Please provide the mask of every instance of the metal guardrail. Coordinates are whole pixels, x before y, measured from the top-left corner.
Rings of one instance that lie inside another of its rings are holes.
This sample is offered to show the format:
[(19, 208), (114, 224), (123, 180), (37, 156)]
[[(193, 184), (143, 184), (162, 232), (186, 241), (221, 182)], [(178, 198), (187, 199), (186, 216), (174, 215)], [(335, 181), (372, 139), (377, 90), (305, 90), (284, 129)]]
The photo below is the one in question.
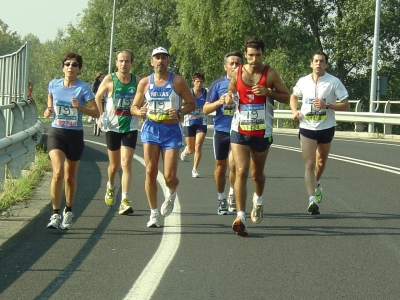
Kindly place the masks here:
[[(343, 112), (339, 111), (335, 112), (336, 121), (341, 122), (346, 122), (355, 123), (354, 128), (354, 132), (364, 132), (364, 123), (377, 123), (384, 124), (384, 134), (392, 134), (392, 125), (400, 125), (400, 114), (391, 114), (390, 109), (391, 104), (400, 104), (400, 101), (378, 101), (385, 104), (384, 113), (379, 113), (361, 112), (361, 100), (349, 100), (349, 103), (355, 104), (354, 112)], [(284, 120), (290, 119), (294, 118), (290, 109), (283, 110), (283, 104), (279, 103), (277, 105), (277, 109), (274, 110), (274, 114), (275, 124), (276, 128), (284, 128)], [(209, 125), (213, 124), (212, 118), (215, 116), (215, 112), (207, 115)]]
[[(335, 112), (336, 121), (341, 122), (355, 122), (354, 132), (364, 132), (364, 123), (377, 123), (384, 124), (384, 131), (383, 133), (387, 135), (392, 134), (392, 125), (400, 125), (400, 114), (392, 114), (390, 110), (391, 104), (400, 104), (400, 101), (379, 101), (381, 103), (385, 104), (384, 113), (370, 112), (361, 112), (361, 100), (350, 100), (347, 102), (355, 104), (354, 112), (345, 112), (339, 111)], [(278, 109), (274, 110), (274, 117), (277, 121), (276, 123), (277, 128), (283, 128), (283, 119), (292, 119), (292, 114), (290, 110), (282, 110), (282, 104), (278, 103)], [(377, 103), (378, 101), (374, 101)]]
[[(23, 170), (29, 170), (31, 166), (31, 163), (35, 162), (36, 146), (40, 141), (42, 136), (41, 132), (42, 124), (38, 119), (38, 114), (36, 104), (32, 98), (21, 102), (14, 102), (10, 104), (0, 106), (0, 188), (3, 184), (5, 179), (20, 178)], [(5, 111), (9, 111), (12, 116), (10, 126), (11, 132), (7, 134), (5, 123), (6, 125)]]
[(21, 177), (23, 170), (29, 170), (36, 157), (36, 146), (41, 139), (41, 129), (42, 125), (38, 118), (38, 113), (36, 103), (32, 98), (28, 98), (28, 76), (29, 54), (29, 42), (28, 42), (14, 53), (0, 57), (0, 189), (6, 179), (18, 178)]
[[(336, 121), (343, 122), (352, 122), (356, 123), (355, 132), (363, 132), (363, 130), (357, 130), (357, 126), (363, 123), (379, 123), (384, 124), (384, 128), (387, 128), (384, 131), (385, 134), (391, 134), (391, 125), (400, 125), (400, 114), (379, 113), (361, 112), (343, 112), (339, 111), (335, 113)], [(274, 118), (279, 120), (288, 119), (292, 119), (293, 116), (291, 110), (274, 110)], [(390, 133), (388, 129), (390, 125)], [(283, 128), (282, 126), (277, 128)]]

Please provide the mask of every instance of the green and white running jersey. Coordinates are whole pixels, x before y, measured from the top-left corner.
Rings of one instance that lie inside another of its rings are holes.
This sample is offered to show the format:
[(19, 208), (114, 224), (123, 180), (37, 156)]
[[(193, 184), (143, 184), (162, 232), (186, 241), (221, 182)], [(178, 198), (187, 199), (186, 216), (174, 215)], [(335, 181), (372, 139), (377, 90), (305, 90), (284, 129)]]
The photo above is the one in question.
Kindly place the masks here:
[(111, 131), (120, 133), (124, 133), (136, 130), (138, 130), (138, 119), (130, 114), (130, 108), (137, 90), (137, 86), (136, 77), (134, 74), (131, 74), (131, 80), (129, 84), (125, 84), (121, 83), (115, 73), (112, 73), (111, 75), (113, 82), (113, 91), (112, 96), (107, 99), (106, 106), (106, 111), (108, 119), (108, 125), (107, 131)]

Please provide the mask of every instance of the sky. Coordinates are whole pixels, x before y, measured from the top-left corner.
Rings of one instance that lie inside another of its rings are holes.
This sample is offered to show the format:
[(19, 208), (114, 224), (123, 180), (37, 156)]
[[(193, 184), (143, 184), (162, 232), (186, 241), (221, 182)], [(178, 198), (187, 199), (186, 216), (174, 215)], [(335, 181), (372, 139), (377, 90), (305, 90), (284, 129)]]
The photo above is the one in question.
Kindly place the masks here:
[(36, 36), (40, 39), (40, 42), (44, 42), (49, 39), (52, 40), (56, 37), (58, 29), (66, 29), (69, 23), (76, 25), (79, 20), (78, 14), (83, 15), (83, 9), (87, 7), (89, 0), (4, 0), (0, 0), (0, 19), (8, 25), (8, 32), (13, 32), (15, 31), (22, 37), (30, 33)]

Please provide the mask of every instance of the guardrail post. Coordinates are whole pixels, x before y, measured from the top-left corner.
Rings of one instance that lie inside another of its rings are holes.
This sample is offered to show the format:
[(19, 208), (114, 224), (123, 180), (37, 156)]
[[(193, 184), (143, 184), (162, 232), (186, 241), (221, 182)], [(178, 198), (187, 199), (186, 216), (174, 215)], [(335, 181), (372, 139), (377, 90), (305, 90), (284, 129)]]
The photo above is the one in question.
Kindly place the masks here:
[[(356, 122), (355, 125), (355, 132), (364, 132), (364, 124), (362, 123)], [(361, 112), (361, 100), (358, 100), (356, 104), (355, 112)]]
[[(29, 100), (24, 100), (22, 101), (26, 104), (22, 107), (24, 114), (23, 120), (23, 124), (24, 132), (35, 125), (35, 117), (37, 120), (37, 115), (33, 115), (34, 110), (33, 109), (34, 106), (33, 101)], [(35, 162), (36, 150), (34, 146), (25, 156), (25, 168), (29, 170), (31, 166), (30, 163)], [(25, 147), (25, 142), (24, 145)]]
[(5, 136), (6, 138), (6, 120), (2, 109), (0, 107), (0, 139), (4, 138)]
[[(275, 119), (277, 120), (276, 124), (276, 128), (283, 128), (284, 126), (284, 119)], [(283, 106), (282, 108), (283, 104), (279, 102), (278, 103), (277, 108), (278, 110), (282, 110), (283, 108)]]
[[(5, 172), (6, 168), (5, 164), (9, 161), (9, 157), (7, 156), (6, 151), (5, 145), (4, 145), (0, 142), (0, 188), (2, 187), (5, 179)], [(6, 136), (6, 122), (4, 114), (2, 109), (0, 109), (0, 141), (4, 141), (3, 138), (7, 137)]]
[[(392, 125), (390, 124), (384, 124), (384, 132), (385, 136), (387, 134), (392, 134)], [(390, 105), (390, 100), (388, 100), (385, 106), (384, 111), (385, 114), (390, 114), (390, 109), (391, 103)]]
[[(10, 174), (12, 178), (20, 177), (23, 169), (26, 164), (26, 149), (19, 149), (22, 145), (22, 142), (17, 144), (13, 144), (13, 147), (9, 147), (8, 147), (7, 151), (12, 158), (14, 156), (12, 151), (19, 151), (20, 155), (17, 156), (10, 161), (7, 166), (7, 170)], [(14, 107), (10, 109), (12, 113), (12, 120), (10, 136), (9, 137), (13, 136), (19, 133), (24, 132), (25, 128), (24, 127), (24, 115), (22, 114), (23, 108), (16, 102), (11, 102), (11, 104), (14, 104)], [(18, 145), (18, 149), (13, 148)]]
[(18, 102), (12, 102), (10, 103), (15, 105), (14, 107), (10, 109), (12, 113), (12, 122), (10, 130), (9, 135), (11, 135), (15, 134), (24, 130), (23, 121), (22, 111), (21, 107), (16, 103)]

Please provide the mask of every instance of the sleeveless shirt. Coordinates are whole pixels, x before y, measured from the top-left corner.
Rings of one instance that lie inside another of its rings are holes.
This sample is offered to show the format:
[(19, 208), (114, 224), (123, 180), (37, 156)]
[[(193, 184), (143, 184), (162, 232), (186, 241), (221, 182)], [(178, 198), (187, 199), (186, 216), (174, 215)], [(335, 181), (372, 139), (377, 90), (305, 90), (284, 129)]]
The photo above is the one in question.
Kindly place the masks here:
[(106, 104), (106, 111), (108, 119), (108, 126), (107, 131), (111, 131), (119, 133), (124, 133), (136, 130), (138, 130), (138, 119), (130, 114), (130, 108), (137, 90), (137, 86), (136, 77), (134, 74), (131, 74), (131, 81), (127, 84), (123, 84), (117, 77), (116, 73), (112, 73), (111, 75), (113, 82), (113, 91), (111, 97), (108, 98)]
[[(242, 66), (239, 66), (236, 86), (238, 97), (237, 107), (232, 123), (231, 129), (246, 135), (258, 137), (267, 137), (272, 136), (273, 120), (273, 99), (265, 96), (258, 96), (253, 93), (252, 88), (244, 83), (242, 79)], [(265, 66), (260, 79), (257, 85), (266, 86), (267, 72), (269, 67)]]

